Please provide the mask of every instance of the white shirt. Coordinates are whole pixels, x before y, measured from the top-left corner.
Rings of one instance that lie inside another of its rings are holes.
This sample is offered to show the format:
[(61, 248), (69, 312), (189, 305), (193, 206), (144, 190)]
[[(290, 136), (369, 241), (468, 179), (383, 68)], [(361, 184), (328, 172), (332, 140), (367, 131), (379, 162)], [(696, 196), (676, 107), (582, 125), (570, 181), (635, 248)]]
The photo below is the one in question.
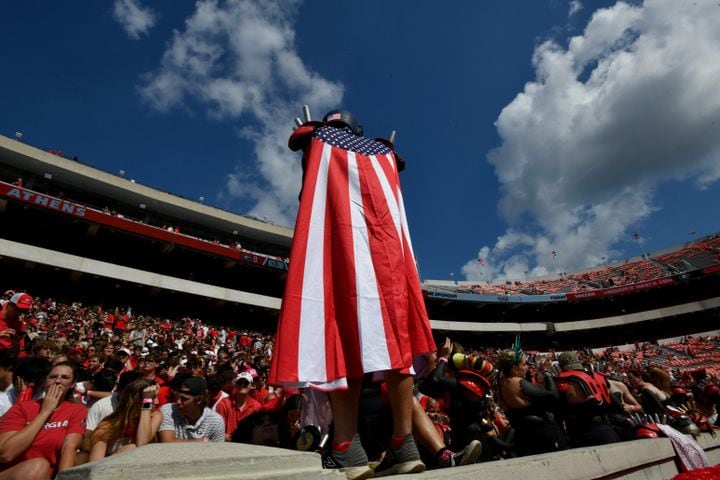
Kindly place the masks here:
[(18, 393), (11, 382), (8, 387), (4, 391), (0, 391), (0, 417), (4, 416), (7, 412), (15, 403), (17, 399)]
[(119, 398), (117, 393), (112, 393), (111, 395), (100, 399), (93, 404), (88, 411), (86, 422), (86, 429), (89, 431), (94, 431), (104, 418), (110, 415), (117, 407), (119, 403)]

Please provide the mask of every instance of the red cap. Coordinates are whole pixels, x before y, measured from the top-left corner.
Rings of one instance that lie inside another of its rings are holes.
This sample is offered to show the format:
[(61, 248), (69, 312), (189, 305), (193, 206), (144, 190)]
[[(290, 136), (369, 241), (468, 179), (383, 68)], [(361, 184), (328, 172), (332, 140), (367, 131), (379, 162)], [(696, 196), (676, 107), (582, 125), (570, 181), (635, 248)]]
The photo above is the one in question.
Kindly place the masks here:
[(474, 371), (466, 370), (460, 370), (457, 375), (457, 379), (459, 384), (471, 392), (480, 397), (485, 396), (487, 392), (491, 390), (491, 384), (487, 379)]
[(25, 293), (16, 293), (11, 297), (10, 302), (14, 304), (17, 308), (22, 309), (31, 309), (33, 300), (31, 296)]

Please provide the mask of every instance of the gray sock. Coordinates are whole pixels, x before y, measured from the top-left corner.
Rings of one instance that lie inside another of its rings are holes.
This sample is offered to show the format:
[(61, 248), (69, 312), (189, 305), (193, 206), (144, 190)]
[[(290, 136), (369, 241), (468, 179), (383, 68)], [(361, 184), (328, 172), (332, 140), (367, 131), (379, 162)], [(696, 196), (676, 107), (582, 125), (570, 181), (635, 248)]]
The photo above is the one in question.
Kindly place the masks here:
[(342, 467), (348, 467), (367, 466), (369, 462), (366, 453), (362, 447), (359, 435), (355, 434), (351, 440), (349, 448), (343, 453), (337, 451), (333, 448), (332, 455)]

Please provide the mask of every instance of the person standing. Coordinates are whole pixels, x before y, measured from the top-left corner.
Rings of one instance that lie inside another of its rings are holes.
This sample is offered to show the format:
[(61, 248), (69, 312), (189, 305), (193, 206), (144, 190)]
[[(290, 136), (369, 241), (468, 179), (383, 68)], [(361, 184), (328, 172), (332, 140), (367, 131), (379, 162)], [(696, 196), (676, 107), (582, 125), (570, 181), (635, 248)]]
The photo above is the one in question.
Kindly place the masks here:
[(405, 166), (389, 140), (370, 140), (363, 136), (363, 130), (351, 112), (337, 110), (328, 113), (321, 122), (308, 121), (295, 130), (289, 141), (289, 148), (294, 151), (303, 150), (303, 182), (290, 262), (278, 327), (269, 384), (293, 387), (309, 386), (329, 392), (334, 418), (334, 440), (325, 466), (340, 468), (350, 480), (367, 478), (373, 474), (357, 433), (358, 404), (362, 379), (365, 373), (381, 373), (387, 383), (393, 416), (393, 436), (383, 462), (375, 469), (374, 476), (425, 471), (412, 436), (413, 379), (410, 374), (414, 356), (434, 351), (435, 347), (423, 299), (409, 235), (398, 174)]
[(30, 310), (32, 306), (33, 300), (31, 296), (26, 293), (15, 293), (4, 305), (3, 309), (0, 312), (0, 349), (11, 349), (17, 354), (24, 348), (24, 335), (25, 328), (20, 315)]

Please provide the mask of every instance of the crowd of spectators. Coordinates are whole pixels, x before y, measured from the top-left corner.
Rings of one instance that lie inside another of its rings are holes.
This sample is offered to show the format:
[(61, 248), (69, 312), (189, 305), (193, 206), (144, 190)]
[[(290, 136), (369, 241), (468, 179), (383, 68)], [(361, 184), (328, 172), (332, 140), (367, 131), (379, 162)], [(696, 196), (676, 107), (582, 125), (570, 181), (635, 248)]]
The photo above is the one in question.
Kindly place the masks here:
[(720, 235), (715, 235), (668, 253), (653, 255), (644, 255), (639, 259), (632, 259), (625, 262), (579, 273), (563, 273), (555, 277), (530, 280), (520, 280), (500, 282), (466, 283), (456, 286), (426, 284), (434, 287), (447, 288), (464, 293), (472, 293), (488, 295), (546, 295), (564, 293), (577, 293), (640, 283), (704, 268), (720, 265)]
[[(154, 442), (240, 442), (307, 450), (321, 450), (330, 431), (327, 416), (317, 423), (318, 412), (328, 409), (316, 392), (282, 389), (265, 384), (273, 353), (273, 334), (205, 323), (197, 318), (166, 319), (139, 314), (128, 307), (107, 308), (31, 297), (27, 293), (8, 291), (3, 295), (0, 316), (0, 477), (49, 478), (58, 471), (88, 461), (94, 461)], [(657, 415), (649, 420), (659, 422), (668, 412), (691, 417), (695, 425), (708, 430), (716, 423), (719, 397), (718, 337), (689, 337), (663, 344), (652, 343), (570, 352), (523, 352), (519, 343), (507, 351), (460, 344), (442, 336), (437, 352), (416, 365), (417, 381), (412, 430), (427, 466), (440, 468), (601, 443), (631, 439), (648, 420), (642, 413)], [(361, 398), (360, 435), (370, 459), (378, 461), (389, 440), (390, 411), (384, 387), (368, 378)], [(600, 393), (587, 393), (597, 386)]]

